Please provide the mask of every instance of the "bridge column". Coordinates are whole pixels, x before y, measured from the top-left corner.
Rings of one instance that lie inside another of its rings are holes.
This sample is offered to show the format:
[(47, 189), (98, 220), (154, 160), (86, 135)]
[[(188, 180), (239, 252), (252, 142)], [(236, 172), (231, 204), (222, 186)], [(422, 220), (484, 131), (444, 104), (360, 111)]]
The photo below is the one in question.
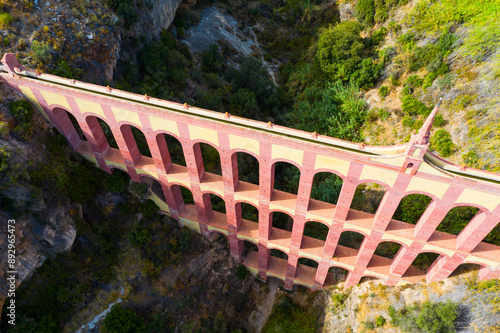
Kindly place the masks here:
[(340, 238), (340, 236), (342, 232), (343, 227), (342, 223), (334, 222), (332, 226), (330, 228), (326, 239), (324, 248), (323, 255), (329, 258), (333, 257)]
[(372, 230), (371, 234), (367, 237), (365, 237), (358, 252), (356, 260), (356, 265), (365, 268), (367, 267), (376, 249), (382, 238), (383, 232), (374, 230)]
[(258, 256), (259, 262), (258, 260), (259, 270), (259, 277), (265, 281), (267, 278), (266, 270), (268, 269), (271, 252), (271, 251), (272, 250), (267, 247), (267, 242), (263, 241), (259, 241), (258, 248)]
[(347, 217), (349, 210), (359, 182), (359, 178), (364, 165), (356, 162), (351, 162), (349, 168), (347, 176), (344, 180), (340, 195), (337, 202), (336, 209), (334, 215), (334, 219), (341, 221), (345, 221)]
[(315, 287), (319, 287), (320, 288), (324, 286), (328, 273), (329, 269), (331, 265), (329, 261), (323, 260), (319, 263), (317, 270), (314, 283)]
[(122, 125), (121, 127), (117, 125), (113, 126), (109, 124), (122, 156), (126, 164), (132, 165), (134, 166), (138, 164), (141, 158), (141, 155), (129, 125)]
[(56, 128), (62, 133), (69, 143), (71, 147), (75, 150), (82, 140), (79, 135), (72, 123), (66, 111), (55, 110), (57, 111), (52, 113), (53, 117), (57, 120), (53, 123), (57, 124)]
[(242, 219), (241, 212), (241, 203), (235, 203), (234, 198), (234, 194), (238, 181), (238, 171), (237, 154), (231, 152), (230, 147), (228, 134), (220, 132), (218, 136), (220, 148), (220, 154), (222, 174), (224, 189), (224, 197), (226, 208), (226, 214), (229, 230), (238, 231)]
[(163, 174), (167, 174), (172, 165), (172, 163), (167, 143), (163, 134), (159, 134), (155, 137), (149, 133), (146, 137), (150, 151), (156, 167), (157, 172)]
[(448, 277), (459, 265), (463, 264), (464, 260), (469, 254), (457, 252), (451, 257), (440, 255), (429, 269), (426, 278), (427, 282), (433, 282), (442, 280)]
[(260, 141), (260, 147), (259, 174), (259, 238), (268, 241), (271, 235), (272, 225), (272, 215), (269, 211), (269, 207), (274, 187), (274, 164), (271, 163), (272, 156), (271, 151), (272, 143)]
[(78, 121), (79, 125), (81, 128), (87, 140), (90, 144), (96, 157), (102, 157), (106, 156), (110, 149), (110, 147), (106, 137), (96, 117), (87, 117), (87, 121), (85, 122)]
[(160, 181), (165, 199), (166, 202), (169, 207), (171, 217), (175, 219), (179, 219), (179, 215), (183, 209), (184, 203), (181, 191), (179, 186), (175, 185), (168, 186), (163, 184), (169, 184), (166, 180), (166, 176), (160, 174)]
[[(190, 140), (190, 134), (186, 123), (178, 123), (179, 132), (182, 146), (190, 180), (191, 191), (197, 212), (198, 217), (200, 221), (206, 224), (208, 223), (212, 215), (212, 208), (209, 195), (204, 195), (201, 191), (200, 184), (204, 174), (204, 168), (200, 144), (194, 143)], [(202, 227), (208, 230), (206, 226), (199, 225)], [(202, 233), (209, 232), (202, 230)]]
[(490, 214), (483, 212), (476, 215), (459, 234), (457, 240), (457, 245), (456, 249), (461, 251), (468, 252), (473, 251), (476, 246), (500, 223), (500, 206)]
[(294, 249), (290, 249), (288, 256), (287, 269), (286, 273), (285, 288), (287, 290), (292, 290), (293, 288), (293, 281), (295, 277), (298, 263), (298, 250)]
[(244, 249), (244, 245), (243, 241), (237, 239), (237, 233), (229, 230), (228, 235), (230, 248), (231, 256), (236, 260), (241, 262), (242, 258), (242, 254)]
[(428, 240), (447, 214), (454, 206), (454, 204), (462, 192), (464, 190), (452, 184), (445, 193), (440, 201), (433, 200), (426, 209), (415, 226), (414, 238), (424, 242)]
[(395, 276), (402, 277), (406, 272), (422, 249), (424, 244), (419, 242), (413, 242), (409, 247), (405, 246), (401, 246), (401, 247), (394, 258), (391, 265), (390, 274)]
[(293, 223), (293, 227), (291, 235), (290, 246), (292, 248), (300, 249), (305, 225), (305, 212), (296, 212)]
[(384, 196), (375, 214), (374, 218), (373, 229), (385, 231), (391, 220), (401, 200), (405, 195), (395, 190), (391, 190), (387, 191)]
[(359, 267), (355, 267), (352, 271), (348, 273), (344, 287), (345, 289), (350, 287), (352, 286), (356, 286), (360, 281), (364, 274), (364, 269)]

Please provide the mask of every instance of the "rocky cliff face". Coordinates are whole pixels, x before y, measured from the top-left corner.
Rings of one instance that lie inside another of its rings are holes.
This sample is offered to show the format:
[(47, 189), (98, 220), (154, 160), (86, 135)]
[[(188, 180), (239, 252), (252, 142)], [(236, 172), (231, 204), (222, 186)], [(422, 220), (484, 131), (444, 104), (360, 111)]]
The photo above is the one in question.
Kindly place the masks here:
[(136, 36), (144, 36), (147, 40), (151, 40), (153, 38), (157, 38), (163, 29), (168, 29), (171, 23), (173, 22), (177, 8), (182, 0), (151, 0), (148, 5), (144, 6), (138, 8), (137, 12), (139, 16), (139, 21), (131, 27), (131, 32)]

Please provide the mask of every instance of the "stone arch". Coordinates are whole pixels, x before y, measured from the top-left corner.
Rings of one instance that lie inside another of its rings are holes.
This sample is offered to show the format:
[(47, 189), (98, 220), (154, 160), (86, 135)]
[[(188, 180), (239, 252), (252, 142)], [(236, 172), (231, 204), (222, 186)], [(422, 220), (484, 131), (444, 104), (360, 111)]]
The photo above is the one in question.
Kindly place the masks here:
[(63, 108), (55, 107), (51, 110), (57, 124), (56, 126), (69, 142), (74, 150), (81, 142), (86, 140), (76, 118), (70, 112)]
[(377, 246), (374, 253), (375, 255), (390, 259), (394, 259), (399, 250), (404, 246), (399, 243), (391, 241), (381, 241)]
[(326, 287), (337, 284), (343, 282), (347, 279), (347, 277), (350, 272), (348, 269), (338, 266), (331, 266), (328, 271), (326, 279), (324, 285)]
[(304, 236), (308, 236), (306, 237), (314, 238), (319, 240), (326, 241), (327, 236), (330, 229), (328, 225), (322, 222), (312, 221), (307, 221), (304, 225), (303, 237)]
[(300, 181), (300, 166), (298, 166), (294, 163), (286, 161), (277, 161), (272, 164), (273, 184), (272, 188), (281, 191), (291, 193), (297, 195)]
[(484, 212), (477, 207), (466, 205), (457, 205), (449, 210), (446, 215), (437, 227), (436, 230), (444, 232), (455, 235), (458, 235), (467, 225), (474, 217)]
[(208, 191), (207, 191), (203, 193), (204, 200), (210, 199), (212, 210), (223, 214), (226, 214), (226, 204), (224, 198), (222, 197), (218, 194), (214, 192)]
[(270, 256), (273, 257), (279, 258), (281, 259), (288, 260), (288, 254), (281, 250), (276, 248), (270, 248)]
[(249, 202), (244, 200), (239, 201), (235, 203), (240, 205), (242, 219), (257, 223), (259, 222), (259, 211), (258, 207), (253, 204)]
[(155, 140), (157, 144), (162, 158), (165, 164), (170, 164), (166, 162), (168, 162), (186, 167), (186, 164), (184, 152), (182, 145), (179, 139), (174, 134), (164, 132), (160, 132), (156, 134)]
[(343, 230), (340, 236), (338, 244), (352, 249), (359, 250), (363, 241), (364, 240), (366, 235), (363, 235), (360, 231)]
[[(272, 227), (290, 232), (292, 232), (294, 219), (291, 215), (283, 211), (273, 210), (275, 211), (270, 212), (271, 215)], [(272, 232), (271, 235), (272, 237)]]
[(113, 132), (111, 128), (107, 122), (101, 118), (96, 116), (88, 116), (86, 119), (87, 124), (91, 127), (92, 119), (94, 118), (96, 119), (110, 147), (115, 149), (119, 149), (119, 147), (116, 141), (116, 139)]
[(360, 284), (371, 281), (380, 280), (380, 277), (378, 277), (374, 275), (363, 275), (358, 284)]
[(95, 141), (96, 147), (98, 151), (104, 155), (108, 152), (111, 147), (118, 149), (118, 145), (116, 144), (116, 140), (110, 128), (106, 122), (100, 118), (93, 115), (89, 115), (85, 117), (85, 121)]
[(393, 215), (392, 219), (409, 223), (413, 224), (417, 224), (421, 217), (424, 213), (427, 208), (433, 202), (433, 198), (425, 194), (417, 193), (412, 193), (406, 195), (401, 199), (399, 204)]
[(307, 257), (299, 257), (298, 260), (298, 264), (311, 267), (317, 269), (319, 265), (319, 263), (315, 260), (311, 258)]
[(312, 185), (310, 199), (317, 200), (333, 204), (337, 204), (338, 199), (343, 185), (344, 180), (341, 176), (334, 172), (321, 172), (316, 172), (313, 178), (313, 183)]
[(479, 272), (479, 270), (485, 266), (481, 264), (474, 263), (468, 262), (470, 263), (464, 263), (458, 266), (449, 276), (450, 277), (461, 275), (461, 274), (473, 271), (475, 271)]
[(387, 189), (390, 187), (380, 182), (364, 182), (357, 185), (350, 208), (355, 210), (362, 211), (368, 213), (373, 214), (377, 211), (384, 196), (387, 192)]
[[(413, 261), (411, 265), (416, 267), (417, 268), (422, 272), (426, 274), (429, 269), (432, 265), (438, 258), (441, 254), (436, 252), (426, 251), (427, 252), (422, 252), (417, 255)], [(407, 270), (404, 274), (403, 277), (407, 277), (411, 276), (410, 271), (411, 270)]]
[(245, 256), (251, 251), (258, 252), (258, 245), (251, 241), (247, 239), (244, 239), (242, 240), (243, 244), (243, 256)]
[(223, 235), (222, 240), (223, 238), (226, 243), (228, 240), (228, 235), (218, 230), (210, 230), (208, 234), (208, 237), (211, 242), (221, 239), (221, 235), (222, 237)]
[(259, 185), (259, 180), (260, 166), (259, 157), (252, 152), (250, 152), (246, 151), (235, 151), (231, 156), (232, 161), (237, 163), (237, 169), (233, 166), (234, 173), (237, 170), (237, 175), (238, 181), (242, 181), (248, 183)]
[(197, 162), (199, 169), (202, 165), (202, 171), (210, 173), (220, 175), (222, 175), (222, 170), (221, 163), (220, 154), (219, 150), (210, 143), (202, 141), (194, 142), (193, 148), (195, 152), (195, 155), (197, 155), (196, 152), (199, 151), (201, 156), (199, 156), (202, 160), (201, 165), (198, 160)]
[(182, 184), (171, 183), (170, 188), (172, 189), (177, 187), (178, 188), (182, 198), (183, 202), (183, 206), (188, 205), (194, 205), (194, 197), (191, 190), (189, 188)]

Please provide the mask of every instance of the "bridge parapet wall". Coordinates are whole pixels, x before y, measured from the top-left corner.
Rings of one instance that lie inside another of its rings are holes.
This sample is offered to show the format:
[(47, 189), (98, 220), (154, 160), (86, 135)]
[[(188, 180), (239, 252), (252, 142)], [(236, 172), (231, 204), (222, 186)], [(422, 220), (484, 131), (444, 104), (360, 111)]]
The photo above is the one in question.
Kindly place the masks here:
[[(373, 276), (384, 280), (386, 284), (410, 283), (425, 279), (432, 281), (447, 278), (459, 264), (472, 263), (481, 265), (480, 277), (489, 278), (500, 275), (500, 247), (482, 242), (484, 238), (500, 221), (500, 175), (455, 166), (439, 159), (427, 152), (428, 145), (413, 142), (406, 145), (378, 148), (322, 137), (317, 135), (197, 109), (184, 105), (152, 99), (106, 88), (72, 81), (44, 74), (36, 75), (20, 67), (16, 71), (9, 57), (9, 72), (0, 74), (3, 82), (25, 96), (68, 140), (72, 147), (108, 173), (117, 168), (127, 172), (134, 181), (142, 181), (146, 176), (160, 183), (161, 191), (152, 195), (163, 211), (209, 238), (214, 232), (228, 236), (232, 256), (240, 260), (263, 279), (272, 276), (283, 280), (287, 289), (298, 283), (316, 289), (328, 284), (329, 268), (340, 267), (348, 271), (346, 286), (357, 284), (363, 276)], [(336, 205), (310, 199), (314, 176), (320, 172), (329, 172), (339, 176), (344, 182)], [(426, 194), (433, 200), (416, 225), (393, 220), (393, 216), (402, 198), (413, 193)], [(352, 210), (351, 205), (357, 186), (367, 182), (379, 184), (387, 189), (375, 215)], [(439, 224), (451, 209), (463, 205), (477, 207), (481, 210), (457, 236), (436, 231)], [(300, 176), (297, 195), (274, 190), (274, 167), (277, 162), (287, 162), (299, 168)], [(239, 179), (236, 152), (244, 152), (256, 158), (259, 165), (259, 185), (247, 183)], [(204, 170), (200, 142), (216, 148), (220, 156), (222, 176), (209, 173)], [(163, 133), (176, 138), (182, 146), (186, 167), (173, 163)], [(304, 236), (304, 226), (309, 220), (327, 225), (329, 231), (325, 241)], [(441, 254), (427, 273), (411, 265), (414, 257), (423, 252), (433, 252)], [(356, 231), (366, 236), (358, 250), (337, 244), (343, 231)], [(393, 260), (373, 254), (378, 245), (386, 240), (403, 245)], [(293, 230), (286, 231), (272, 226), (273, 212), (285, 212), (293, 218)], [(135, 127), (144, 133), (152, 157), (141, 155), (130, 127)], [(241, 202), (250, 204), (258, 209), (258, 223), (242, 219)], [(224, 198), (226, 214), (213, 211), (208, 193)], [(110, 147), (98, 119), (109, 125), (119, 149)], [(185, 204), (180, 193), (180, 185), (192, 191), (194, 204)], [(258, 252), (243, 253), (244, 240), (257, 245)], [(75, 117), (85, 137), (80, 138), (67, 113)], [(300, 257), (317, 262), (317, 269), (299, 264)], [(287, 254), (287, 260), (271, 256), (271, 248)]]

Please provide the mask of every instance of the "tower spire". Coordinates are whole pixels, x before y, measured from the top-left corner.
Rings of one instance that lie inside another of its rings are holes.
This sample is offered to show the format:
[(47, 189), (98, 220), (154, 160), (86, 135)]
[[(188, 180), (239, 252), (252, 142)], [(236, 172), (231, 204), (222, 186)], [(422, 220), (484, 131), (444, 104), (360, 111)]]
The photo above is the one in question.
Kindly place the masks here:
[(426, 145), (429, 143), (429, 139), (431, 130), (433, 123), (434, 120), (438, 112), (438, 109), (441, 103), (443, 98), (441, 97), (436, 105), (428, 117), (425, 122), (419, 130), (418, 134), (416, 134), (412, 136), (411, 143), (415, 145)]

